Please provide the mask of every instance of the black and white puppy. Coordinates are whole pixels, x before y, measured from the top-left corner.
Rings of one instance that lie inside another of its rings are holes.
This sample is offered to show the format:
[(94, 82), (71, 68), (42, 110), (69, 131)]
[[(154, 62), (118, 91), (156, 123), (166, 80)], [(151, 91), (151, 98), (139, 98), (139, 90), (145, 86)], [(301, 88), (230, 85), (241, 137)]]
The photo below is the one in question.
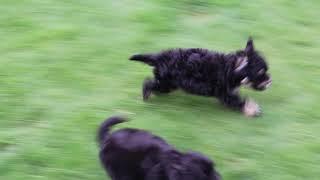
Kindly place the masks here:
[(124, 122), (125, 119), (118, 117), (111, 117), (101, 124), (100, 128), (98, 131), (98, 142), (100, 146), (100, 159), (104, 168), (110, 176), (112, 180), (220, 180), (220, 175), (215, 171), (213, 162), (209, 159), (199, 153), (193, 152), (188, 152), (186, 153), (180, 152), (168, 144), (161, 138), (143, 130), (124, 128), (110, 133), (110, 129), (113, 125)]
[(235, 52), (226, 54), (199, 48), (185, 49), (172, 49), (152, 54), (141, 54), (133, 55), (129, 60), (141, 61), (154, 67), (154, 79), (146, 79), (143, 86), (143, 97), (146, 101), (152, 93), (168, 93), (177, 89), (181, 89), (189, 93), (206, 96), (217, 97), (224, 105), (241, 111), (248, 116), (256, 116), (260, 114), (260, 108), (254, 101), (247, 99), (241, 98), (238, 90), (241, 85), (245, 85), (260, 91), (267, 89), (271, 84), (271, 79), (268, 73), (268, 66), (264, 58), (254, 48), (253, 40), (250, 37), (244, 50), (239, 50)]

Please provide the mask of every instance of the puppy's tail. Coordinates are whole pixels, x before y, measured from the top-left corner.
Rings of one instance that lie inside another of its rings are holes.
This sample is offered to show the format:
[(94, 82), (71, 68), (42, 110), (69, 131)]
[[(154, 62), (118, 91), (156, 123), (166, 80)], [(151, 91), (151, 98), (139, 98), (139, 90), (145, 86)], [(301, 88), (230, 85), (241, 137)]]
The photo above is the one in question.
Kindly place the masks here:
[(112, 116), (114, 117), (111, 117), (105, 120), (100, 126), (99, 131), (98, 129), (97, 140), (100, 145), (101, 145), (106, 137), (109, 135), (110, 128), (115, 125), (126, 121), (128, 120), (122, 117), (116, 116)]
[(155, 66), (156, 60), (155, 55), (149, 54), (137, 54), (132, 56), (128, 59), (131, 60), (136, 61), (140, 61), (145, 63), (151, 66)]

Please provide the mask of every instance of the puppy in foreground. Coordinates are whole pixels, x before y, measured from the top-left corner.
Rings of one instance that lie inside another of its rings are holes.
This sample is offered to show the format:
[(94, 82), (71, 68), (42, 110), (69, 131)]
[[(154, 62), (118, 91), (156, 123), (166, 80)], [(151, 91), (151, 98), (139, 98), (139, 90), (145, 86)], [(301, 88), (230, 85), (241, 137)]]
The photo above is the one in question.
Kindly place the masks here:
[(147, 100), (151, 94), (168, 93), (177, 89), (181, 89), (188, 93), (205, 96), (216, 97), (225, 105), (231, 108), (241, 111), (247, 116), (255, 116), (260, 115), (260, 108), (254, 101), (240, 97), (239, 92), (239, 88), (243, 85), (248, 86), (256, 90), (261, 91), (267, 89), (271, 84), (271, 79), (268, 73), (268, 66), (264, 58), (254, 48), (253, 40), (250, 37), (245, 48), (232, 53), (225, 54), (205, 49), (196, 48), (192, 49), (174, 49), (163, 51), (159, 53), (149, 54), (141, 54), (133, 55), (129, 60), (140, 61), (154, 67), (153, 71), (154, 75), (153, 79), (147, 78), (143, 85), (143, 99)]
[(143, 130), (126, 128), (115, 131), (111, 133), (110, 128), (116, 124), (124, 122), (125, 119), (118, 117), (111, 117), (101, 124), (97, 137), (100, 148), (100, 154), (99, 154), (102, 165), (110, 176), (112, 180), (220, 180), (219, 174), (215, 171), (213, 162), (206, 157), (198, 153), (192, 152), (181, 152), (172, 147), (161, 138)]

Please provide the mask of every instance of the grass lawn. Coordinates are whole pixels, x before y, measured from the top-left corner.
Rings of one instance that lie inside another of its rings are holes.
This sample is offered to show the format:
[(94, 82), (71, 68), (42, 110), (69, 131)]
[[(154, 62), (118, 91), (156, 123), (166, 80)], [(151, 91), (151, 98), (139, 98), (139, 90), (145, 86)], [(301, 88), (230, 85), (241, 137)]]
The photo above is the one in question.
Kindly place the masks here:
[[(149, 130), (163, 137), (170, 143), (182, 150), (190, 149), (202, 152), (214, 160), (221, 175), (227, 180), (315, 180), (320, 178), (320, 94), (320, 0), (245, 0), (241, 1), (233, 0), (224, 1), (184, 0), (173, 1), (165, 0), (86, 0), (1, 0), (0, 7), (0, 85), (0, 179), (5, 180), (47, 179), (68, 180), (91, 179), (89, 180), (107, 179), (105, 173), (99, 164), (95, 139), (96, 128), (106, 117), (119, 113), (125, 114), (133, 120), (118, 127), (136, 127)], [(242, 95), (253, 97), (261, 106), (264, 112), (263, 116), (255, 119), (249, 119), (236, 112), (231, 111), (221, 106), (215, 99), (188, 95), (182, 92), (175, 92), (168, 95), (152, 97), (148, 103), (141, 100), (141, 86), (144, 78), (151, 75), (151, 68), (140, 63), (128, 61), (128, 57), (134, 53), (155, 51), (172, 47), (202, 47), (226, 52), (244, 48), (248, 35), (253, 36), (257, 49), (261, 50), (268, 59), (273, 80), (273, 86), (264, 92), (242, 89)]]

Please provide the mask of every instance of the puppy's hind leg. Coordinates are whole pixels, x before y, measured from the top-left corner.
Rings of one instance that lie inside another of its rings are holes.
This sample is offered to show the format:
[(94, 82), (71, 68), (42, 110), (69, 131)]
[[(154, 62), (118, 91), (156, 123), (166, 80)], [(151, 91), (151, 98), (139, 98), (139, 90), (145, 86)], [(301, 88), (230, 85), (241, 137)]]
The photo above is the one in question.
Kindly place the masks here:
[(145, 80), (143, 84), (142, 91), (143, 100), (146, 101), (150, 96), (155, 85), (155, 81), (153, 79), (149, 78), (145, 79)]
[(142, 91), (143, 96), (143, 100), (145, 101), (150, 97), (151, 93), (161, 94), (166, 93), (168, 93), (176, 89), (176, 87), (171, 84), (170, 83), (170, 82), (162, 80), (154, 79), (147, 78), (144, 82), (143, 85), (143, 93)]

